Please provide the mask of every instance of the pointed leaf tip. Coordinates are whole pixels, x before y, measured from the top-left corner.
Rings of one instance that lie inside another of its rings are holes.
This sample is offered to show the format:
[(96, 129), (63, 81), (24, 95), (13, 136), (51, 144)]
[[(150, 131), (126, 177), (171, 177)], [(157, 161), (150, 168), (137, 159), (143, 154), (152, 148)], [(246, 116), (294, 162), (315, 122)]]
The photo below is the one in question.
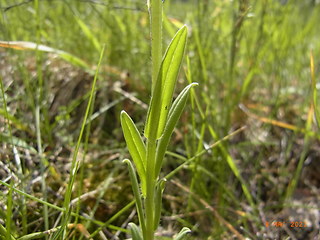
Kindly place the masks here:
[(175, 236), (174, 240), (181, 240), (185, 238), (186, 234), (191, 233), (191, 230), (189, 228), (185, 227), (183, 227), (176, 237)]
[(121, 111), (120, 118), (123, 132), (128, 149), (138, 173), (141, 182), (143, 195), (147, 194), (146, 193), (146, 165), (145, 161), (146, 155), (146, 149), (143, 141), (138, 130), (137, 129), (134, 123), (130, 117), (125, 111)]
[(170, 108), (177, 79), (182, 62), (183, 57), (186, 46), (187, 38), (187, 27), (183, 26), (176, 34), (168, 47), (164, 57), (161, 64), (157, 81), (153, 90), (152, 96), (149, 109), (145, 129), (145, 136), (149, 139), (159, 139), (162, 135)]
[(192, 87), (196, 86), (199, 84), (197, 83), (191, 83), (183, 89), (173, 103), (171, 108), (170, 109), (167, 121), (164, 129), (163, 134), (159, 141), (157, 148), (156, 165), (156, 174), (157, 176), (160, 172), (161, 166), (162, 166), (162, 162), (172, 134), (175, 127), (183, 111), (186, 104), (189, 93)]

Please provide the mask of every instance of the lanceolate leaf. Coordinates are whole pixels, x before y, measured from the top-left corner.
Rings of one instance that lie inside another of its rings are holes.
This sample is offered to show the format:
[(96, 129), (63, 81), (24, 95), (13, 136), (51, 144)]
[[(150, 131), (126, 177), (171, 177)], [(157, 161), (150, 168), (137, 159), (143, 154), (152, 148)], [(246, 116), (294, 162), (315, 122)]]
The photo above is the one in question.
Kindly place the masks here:
[(149, 139), (155, 140), (160, 138), (163, 132), (165, 125), (168, 113), (171, 105), (173, 93), (183, 57), (185, 49), (187, 38), (187, 27), (183, 26), (175, 35), (166, 52), (161, 65), (158, 78), (154, 88), (148, 113), (145, 129), (145, 136)]
[(145, 232), (145, 225), (143, 211), (142, 200), (140, 194), (137, 178), (133, 167), (131, 162), (127, 159), (126, 159), (122, 162), (124, 162), (128, 165), (130, 178), (134, 195), (136, 201), (136, 205), (138, 214), (139, 221), (143, 232)]
[(145, 146), (137, 129), (134, 123), (128, 114), (124, 111), (122, 111), (121, 114), (121, 124), (128, 149), (136, 167), (141, 182), (143, 195), (147, 194), (146, 193), (146, 165), (145, 161), (146, 155), (146, 151)]
[(192, 87), (198, 85), (198, 83), (192, 83), (185, 87), (173, 103), (169, 113), (168, 119), (162, 136), (159, 141), (157, 148), (156, 163), (156, 173), (155, 177), (159, 175), (163, 159), (172, 134), (175, 127), (181, 115), (186, 104), (187, 98)]
[(139, 228), (136, 224), (132, 223), (127, 224), (129, 225), (131, 231), (132, 239), (133, 240), (143, 240), (143, 238), (141, 232)]
[(183, 228), (182, 228), (180, 232), (178, 234), (174, 239), (175, 240), (181, 240), (185, 238), (186, 234), (191, 232), (191, 230), (189, 228), (185, 227)]

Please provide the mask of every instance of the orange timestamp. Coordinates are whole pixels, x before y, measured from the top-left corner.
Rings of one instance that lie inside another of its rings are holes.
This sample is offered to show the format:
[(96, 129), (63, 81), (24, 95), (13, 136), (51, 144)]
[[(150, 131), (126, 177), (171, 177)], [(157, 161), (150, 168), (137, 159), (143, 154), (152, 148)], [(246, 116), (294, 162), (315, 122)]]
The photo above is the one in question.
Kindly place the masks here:
[(282, 227), (286, 226), (292, 228), (301, 228), (308, 227), (306, 223), (307, 222), (301, 221), (271, 221), (273, 222), (266, 221), (265, 224), (266, 227)]

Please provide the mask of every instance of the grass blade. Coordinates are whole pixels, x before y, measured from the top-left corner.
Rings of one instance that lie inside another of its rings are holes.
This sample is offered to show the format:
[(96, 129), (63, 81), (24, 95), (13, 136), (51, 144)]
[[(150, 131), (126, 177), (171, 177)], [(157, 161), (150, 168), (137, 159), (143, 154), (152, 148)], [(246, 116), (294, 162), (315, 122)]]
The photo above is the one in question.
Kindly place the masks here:
[(98, 75), (103, 57), (105, 48), (105, 46), (103, 46), (100, 56), (97, 69), (94, 78), (86, 110), (82, 123), (82, 124), (77, 142), (74, 153), (72, 159), (70, 172), (70, 176), (65, 195), (64, 206), (65, 211), (63, 215), (61, 228), (60, 229), (53, 239), (58, 239), (56, 238), (60, 237), (64, 238), (66, 233), (66, 228), (71, 215), (71, 209), (70, 205), (72, 192), (73, 187), (77, 172), (79, 168), (79, 161), (77, 161), (77, 158), (80, 147), (82, 141), (82, 137), (84, 132), (87, 120), (88, 119), (93, 100), (94, 95), (96, 88), (96, 84), (98, 77)]
[(21, 41), (0, 41), (0, 47), (8, 48), (18, 50), (35, 50), (45, 52), (54, 53), (61, 57), (63, 59), (74, 65), (82, 68), (89, 72), (93, 72), (90, 66), (81, 59), (67, 52), (57, 49), (44, 45), (38, 44), (33, 42)]
[[(34, 132), (25, 124), (20, 121), (14, 116), (9, 113), (6, 109), (6, 107), (5, 105), (3, 109), (0, 109), (0, 116), (1, 116), (5, 117), (10, 125), (11, 126), (16, 128), (20, 130), (28, 132), (30, 135), (34, 135)], [(0, 90), (2, 91), (2, 97), (4, 100), (4, 90)], [(2, 79), (0, 79), (0, 84), (2, 84)]]
[(102, 48), (99, 42), (90, 29), (80, 18), (76, 16), (75, 18), (78, 24), (87, 38), (89, 39), (97, 51), (101, 52), (101, 48)]
[(11, 224), (12, 226), (13, 209), (13, 192), (12, 188), (13, 184), (13, 180), (11, 179), (10, 183), (11, 189), (10, 187), (9, 192), (7, 198), (6, 221), (6, 231), (7, 229), (6, 235), (6, 239), (10, 239), (12, 227)]
[[(20, 195), (44, 205), (61, 212), (67, 211), (63, 208), (45, 201), (36, 197), (26, 193), (5, 182), (0, 180), (0, 185), (6, 186), (7, 188), (12, 189), (12, 190)], [(119, 212), (107, 221), (107, 224), (78, 214), (74, 212), (71, 212), (71, 216), (77, 217), (81, 219), (81, 220), (90, 221), (95, 224), (99, 226), (104, 227), (108, 226), (112, 229), (116, 229), (118, 228), (110, 223), (120, 216), (119, 214), (120, 210)], [(123, 212), (128, 210), (134, 203), (134, 201), (131, 202), (121, 210), (122, 214)], [(0, 225), (0, 234), (2, 234), (1, 223)]]
[(314, 111), (316, 122), (318, 129), (320, 129), (320, 113), (318, 107), (317, 93), (316, 80), (315, 75), (314, 58), (312, 53), (311, 51), (310, 60), (310, 66), (312, 86), (313, 102)]
[(44, 239), (42, 238), (47, 237), (51, 234), (59, 230), (60, 228), (61, 227), (56, 227), (58, 228), (54, 228), (43, 232), (37, 232), (26, 235), (23, 236), (17, 239), (18, 240), (25, 240), (40, 239)]
[[(300, 156), (297, 167), (296, 168), (292, 178), (286, 190), (285, 199), (285, 201), (289, 201), (297, 187), (301, 174), (308, 152), (310, 148), (310, 136), (306, 134), (305, 134), (304, 138), (303, 149)], [(308, 114), (308, 116), (305, 125), (306, 130), (311, 130), (313, 122), (314, 111), (313, 104), (312, 102), (309, 109)]]
[[(9, 237), (6, 229), (1, 223), (0, 226), (0, 236), (4, 237), (1, 239), (16, 240), (10, 233)], [(5, 237), (7, 238), (4, 238)]]
[(173, 93), (185, 50), (187, 38), (187, 27), (183, 26), (176, 34), (169, 46), (166, 52), (161, 65), (159, 72), (158, 78), (154, 87), (149, 110), (148, 113), (145, 129), (145, 136), (149, 139), (155, 140), (160, 138), (164, 129), (167, 117), (171, 104)]
[(121, 124), (129, 152), (132, 157), (141, 181), (143, 195), (145, 196), (146, 192), (146, 165), (145, 161), (146, 155), (146, 150), (145, 146), (137, 129), (134, 123), (128, 114), (124, 111), (122, 111), (120, 116), (121, 120)]

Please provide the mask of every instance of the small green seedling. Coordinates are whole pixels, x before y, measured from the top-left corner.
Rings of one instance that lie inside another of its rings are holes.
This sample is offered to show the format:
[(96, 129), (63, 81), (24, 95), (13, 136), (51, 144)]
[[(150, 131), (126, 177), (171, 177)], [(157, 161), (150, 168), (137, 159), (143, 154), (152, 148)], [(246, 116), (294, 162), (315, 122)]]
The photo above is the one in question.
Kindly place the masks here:
[[(186, 104), (187, 98), (192, 87), (198, 84), (193, 82), (183, 89), (173, 103), (173, 93), (185, 50), (187, 39), (187, 27), (183, 26), (176, 34), (172, 40), (163, 58), (158, 72), (158, 76), (154, 84), (150, 103), (147, 116), (144, 134), (146, 141), (142, 139), (140, 134), (130, 116), (124, 111), (121, 112), (121, 123), (126, 143), (134, 164), (134, 166), (129, 159), (123, 161), (128, 164), (130, 177), (136, 204), (140, 227), (131, 222), (129, 225), (133, 240), (153, 240), (155, 231), (158, 227), (160, 221), (162, 201), (162, 194), (164, 190), (166, 180), (159, 177), (163, 160), (170, 138)], [(174, 239), (182, 239), (190, 230), (184, 227)], [(140, 186), (136, 175), (136, 171), (139, 177)]]

